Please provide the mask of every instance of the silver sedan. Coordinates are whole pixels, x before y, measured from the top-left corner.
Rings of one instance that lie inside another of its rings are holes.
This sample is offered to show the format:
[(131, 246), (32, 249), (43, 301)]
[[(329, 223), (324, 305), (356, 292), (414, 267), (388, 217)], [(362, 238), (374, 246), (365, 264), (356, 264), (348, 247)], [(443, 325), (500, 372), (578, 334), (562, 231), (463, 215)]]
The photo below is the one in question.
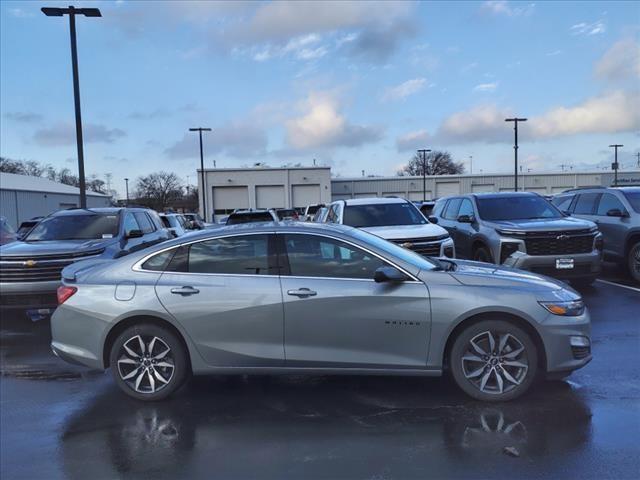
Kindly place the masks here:
[(364, 374), (440, 376), (447, 371), (463, 391), (475, 398), (487, 401), (512, 400), (525, 392), (538, 374), (562, 378), (591, 361), (590, 318), (579, 295), (561, 282), (519, 270), (467, 261), (426, 258), (363, 231), (343, 226), (297, 222), (241, 225), (206, 231), (179, 238), (116, 260), (79, 262), (63, 270), (63, 284), (58, 291), (59, 305), (52, 319), (52, 350), (61, 358), (97, 369), (111, 368), (116, 383), (130, 396), (144, 400), (159, 400), (175, 392), (191, 374)]

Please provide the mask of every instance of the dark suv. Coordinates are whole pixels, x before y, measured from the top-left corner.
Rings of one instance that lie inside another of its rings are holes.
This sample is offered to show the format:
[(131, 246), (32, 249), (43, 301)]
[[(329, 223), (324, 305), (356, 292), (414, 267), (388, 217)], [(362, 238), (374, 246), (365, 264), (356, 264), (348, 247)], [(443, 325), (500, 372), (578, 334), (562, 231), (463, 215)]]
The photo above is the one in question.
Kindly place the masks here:
[(561, 210), (573, 216), (595, 222), (598, 226), (603, 235), (603, 251), (605, 258), (615, 261), (626, 267), (635, 281), (640, 283), (640, 187), (626, 187), (618, 188), (596, 187), (569, 190), (555, 196), (552, 202)]
[(64, 267), (74, 262), (92, 258), (116, 258), (171, 238), (170, 233), (163, 227), (157, 212), (142, 208), (96, 208), (92, 209), (71, 209), (56, 212), (41, 220), (21, 240), (0, 247), (0, 309), (37, 310), (41, 316), (57, 306), (56, 290), (60, 284), (61, 272)]
[(506, 265), (566, 280), (583, 285), (592, 283), (601, 270), (602, 238), (595, 223), (590, 221), (566, 216), (542, 196), (530, 192), (505, 192), (501, 193), (472, 194), (438, 200), (433, 211), (433, 218), (448, 231), (454, 240), (457, 256), (479, 261)]

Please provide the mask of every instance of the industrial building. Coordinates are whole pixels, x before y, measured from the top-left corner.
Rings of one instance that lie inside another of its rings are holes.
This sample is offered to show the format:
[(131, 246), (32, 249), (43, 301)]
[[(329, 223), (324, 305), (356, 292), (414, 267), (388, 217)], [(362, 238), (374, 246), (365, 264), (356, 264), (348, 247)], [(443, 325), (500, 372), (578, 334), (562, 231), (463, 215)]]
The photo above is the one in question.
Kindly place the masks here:
[[(515, 182), (513, 174), (464, 174), (456, 175), (427, 176), (425, 180), (420, 176), (366, 177), (342, 178), (338, 177), (331, 180), (331, 200), (369, 197), (398, 196), (413, 200), (433, 199), (453, 195), (480, 192), (490, 192), (513, 191)], [(572, 173), (573, 172), (524, 174), (518, 176), (518, 190), (535, 192), (544, 195), (551, 195), (576, 187), (597, 185), (614, 186), (614, 174), (610, 172), (596, 172)], [(618, 173), (618, 186), (640, 185), (640, 171), (628, 171)]]
[[(280, 168), (255, 167), (251, 168), (225, 169), (204, 169), (206, 200), (206, 212), (202, 207), (202, 196), (200, 200), (200, 213), (210, 222), (212, 218), (212, 211), (216, 218), (232, 213), (235, 209), (260, 208), (301, 208), (313, 203), (329, 203), (331, 199), (331, 174), (330, 167), (286, 167)], [(198, 169), (198, 189), (202, 192), (202, 171)]]
[[(80, 206), (80, 192), (78, 188), (49, 180), (45, 178), (7, 173), (0, 173), (0, 216), (6, 217), (8, 223), (15, 228), (23, 221), (39, 216), (44, 216), (61, 209), (76, 207)], [(87, 207), (106, 207), (111, 205), (111, 196), (87, 191)]]

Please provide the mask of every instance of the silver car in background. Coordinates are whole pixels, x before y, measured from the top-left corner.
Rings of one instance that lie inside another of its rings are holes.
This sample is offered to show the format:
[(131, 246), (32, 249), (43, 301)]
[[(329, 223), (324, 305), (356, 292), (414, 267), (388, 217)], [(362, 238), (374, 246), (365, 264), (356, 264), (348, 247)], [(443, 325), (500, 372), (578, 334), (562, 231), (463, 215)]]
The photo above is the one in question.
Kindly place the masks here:
[(276, 223), (241, 225), (191, 234), (117, 260), (77, 263), (63, 271), (63, 284), (58, 291), (59, 305), (52, 319), (52, 350), (61, 358), (97, 369), (111, 368), (116, 382), (129, 396), (144, 400), (161, 400), (179, 388), (191, 374), (366, 374), (439, 376), (448, 370), (459, 387), (472, 397), (487, 401), (512, 400), (527, 391), (538, 373), (561, 378), (591, 361), (590, 319), (579, 294), (559, 282), (514, 269), (466, 261), (427, 258), (364, 231), (346, 226), (304, 222)]

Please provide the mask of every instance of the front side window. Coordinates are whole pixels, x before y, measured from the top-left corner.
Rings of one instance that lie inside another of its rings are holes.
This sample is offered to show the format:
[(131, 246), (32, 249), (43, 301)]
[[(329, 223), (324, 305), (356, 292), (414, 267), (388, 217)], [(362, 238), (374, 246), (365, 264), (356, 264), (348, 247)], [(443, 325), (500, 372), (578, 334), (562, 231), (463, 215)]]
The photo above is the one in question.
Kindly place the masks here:
[(187, 264), (188, 272), (196, 273), (239, 274), (268, 275), (270, 264), (269, 260), (268, 235), (249, 235), (218, 238), (191, 244), (189, 248)]
[(594, 213), (595, 207), (596, 202), (600, 194), (598, 193), (586, 193), (579, 195), (576, 205), (574, 209), (574, 213), (577, 214), (591, 215)]
[(363, 205), (347, 205), (344, 210), (343, 224), (358, 228), (367, 227), (426, 224), (427, 221), (417, 208), (410, 203), (386, 203)]
[(445, 211), (444, 210), (443, 218), (451, 220), (457, 219), (458, 215), (458, 211), (462, 201), (460, 198), (456, 198), (449, 201)]
[(24, 240), (28, 242), (59, 240), (87, 240), (113, 238), (118, 236), (118, 214), (79, 214), (77, 215), (63, 215), (50, 217), (46, 218), (36, 225)]
[(477, 198), (477, 205), (480, 218), (489, 221), (502, 221), (532, 219), (563, 218), (562, 213), (547, 200), (537, 195), (508, 196)]
[(141, 230), (141, 228), (136, 219), (132, 213), (127, 213), (125, 217), (124, 228), (126, 236), (127, 235), (131, 232), (135, 230)]
[(552, 202), (556, 207), (562, 211), (568, 211), (570, 207), (572, 201), (574, 197), (574, 195), (569, 195), (567, 196), (560, 197), (552, 199)]
[(466, 199), (463, 199), (457, 215), (457, 217), (464, 215), (471, 217), (475, 216), (474, 215), (474, 212), (472, 204), (470, 200), (465, 198)]
[(608, 211), (615, 209), (621, 212), (625, 211), (624, 207), (618, 198), (612, 194), (606, 193), (601, 196), (598, 206), (597, 210), (596, 215), (602, 216), (606, 216)]
[(141, 231), (145, 234), (153, 232), (155, 230), (151, 221), (147, 215), (143, 212), (135, 212), (134, 215), (140, 227)]
[(338, 240), (320, 236), (310, 235), (285, 234), (285, 242), (291, 276), (363, 279), (373, 279), (375, 270), (385, 264), (382, 260), (358, 248)]

